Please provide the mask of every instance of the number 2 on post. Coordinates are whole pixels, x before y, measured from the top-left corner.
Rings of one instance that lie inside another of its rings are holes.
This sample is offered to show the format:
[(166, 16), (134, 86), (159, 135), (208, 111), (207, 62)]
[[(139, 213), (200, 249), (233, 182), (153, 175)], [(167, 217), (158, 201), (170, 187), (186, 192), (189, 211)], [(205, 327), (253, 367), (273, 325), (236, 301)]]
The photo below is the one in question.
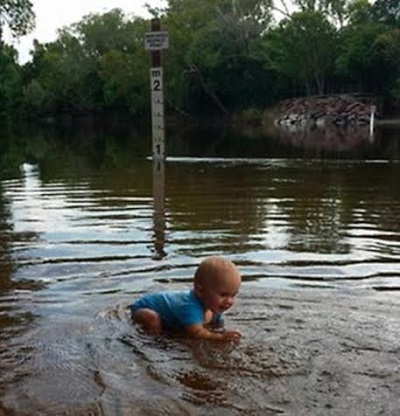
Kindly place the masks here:
[(153, 91), (161, 91), (161, 84), (160, 80), (157, 79), (153, 81)]

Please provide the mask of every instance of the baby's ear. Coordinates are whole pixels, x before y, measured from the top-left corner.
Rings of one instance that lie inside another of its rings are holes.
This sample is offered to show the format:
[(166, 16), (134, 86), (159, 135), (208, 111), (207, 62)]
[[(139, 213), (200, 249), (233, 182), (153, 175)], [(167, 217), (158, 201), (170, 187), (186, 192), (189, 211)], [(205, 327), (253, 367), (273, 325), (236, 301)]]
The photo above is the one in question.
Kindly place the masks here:
[(202, 291), (202, 285), (198, 283), (195, 283), (194, 286), (195, 293), (198, 295), (200, 295)]

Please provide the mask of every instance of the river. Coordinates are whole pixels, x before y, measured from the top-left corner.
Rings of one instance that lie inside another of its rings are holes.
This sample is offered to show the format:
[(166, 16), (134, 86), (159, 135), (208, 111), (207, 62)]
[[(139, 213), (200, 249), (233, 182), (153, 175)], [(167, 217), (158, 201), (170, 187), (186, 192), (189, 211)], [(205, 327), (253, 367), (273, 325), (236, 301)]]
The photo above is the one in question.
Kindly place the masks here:
[[(295, 136), (288, 131), (272, 137), (242, 136), (234, 131), (179, 131), (168, 141), (169, 155), (165, 163), (153, 163), (149, 157), (150, 141), (148, 134), (123, 130), (115, 132), (33, 131), (15, 135), (3, 133), (0, 138), (2, 144), (0, 194), (0, 415), (397, 415), (400, 407), (400, 130), (377, 130), (375, 138), (362, 133), (322, 133)], [(162, 289), (189, 288), (195, 268), (205, 256), (221, 254), (236, 262), (244, 278), (236, 305), (226, 313), (226, 325), (240, 329), (244, 337), (238, 344), (220, 344), (146, 335), (131, 324), (127, 307), (141, 294)]]

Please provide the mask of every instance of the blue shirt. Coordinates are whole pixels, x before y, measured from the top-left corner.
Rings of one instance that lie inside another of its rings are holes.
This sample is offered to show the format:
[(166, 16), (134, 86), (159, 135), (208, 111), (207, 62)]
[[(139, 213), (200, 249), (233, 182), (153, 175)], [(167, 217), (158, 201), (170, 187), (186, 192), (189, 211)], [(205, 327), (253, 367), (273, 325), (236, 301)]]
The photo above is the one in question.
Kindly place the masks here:
[[(203, 324), (205, 311), (204, 306), (193, 290), (188, 291), (167, 291), (148, 294), (136, 301), (131, 306), (132, 314), (139, 309), (147, 308), (156, 312), (160, 315), (164, 329), (169, 330), (174, 330), (179, 331), (190, 325)], [(213, 318), (213, 323), (221, 324), (222, 320), (221, 314), (216, 314)]]

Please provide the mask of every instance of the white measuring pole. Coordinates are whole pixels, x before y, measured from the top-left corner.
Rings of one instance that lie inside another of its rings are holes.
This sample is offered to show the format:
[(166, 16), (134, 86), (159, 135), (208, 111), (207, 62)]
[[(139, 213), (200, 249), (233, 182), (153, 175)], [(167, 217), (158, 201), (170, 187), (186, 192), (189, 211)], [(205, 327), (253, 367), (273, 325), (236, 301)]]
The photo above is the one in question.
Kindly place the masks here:
[(164, 160), (166, 156), (165, 135), (164, 108), (164, 93), (163, 72), (161, 56), (161, 49), (168, 49), (168, 32), (160, 30), (160, 19), (152, 19), (151, 24), (151, 31), (146, 33), (145, 38), (145, 49), (151, 51), (150, 85), (151, 89), (151, 109), (152, 131), (152, 156), (154, 161), (160, 160)]
[(166, 155), (165, 134), (164, 111), (164, 93), (163, 72), (161, 54), (161, 49), (168, 49), (168, 32), (161, 30), (160, 19), (152, 19), (151, 24), (151, 31), (146, 33), (145, 38), (145, 49), (150, 51), (151, 56), (150, 79), (151, 101), (152, 141), (153, 175), (154, 220), (155, 255), (157, 259), (161, 259), (166, 256), (164, 250), (165, 238), (165, 159)]
[(370, 112), (371, 110), (370, 117), (370, 140), (373, 140), (374, 133), (374, 129), (375, 117), (376, 107), (375, 105), (371, 105)]
[(165, 134), (164, 111), (163, 82), (163, 74), (162, 67), (153, 67), (150, 69), (151, 91), (151, 102), (152, 124), (152, 155), (154, 160), (165, 159)]

